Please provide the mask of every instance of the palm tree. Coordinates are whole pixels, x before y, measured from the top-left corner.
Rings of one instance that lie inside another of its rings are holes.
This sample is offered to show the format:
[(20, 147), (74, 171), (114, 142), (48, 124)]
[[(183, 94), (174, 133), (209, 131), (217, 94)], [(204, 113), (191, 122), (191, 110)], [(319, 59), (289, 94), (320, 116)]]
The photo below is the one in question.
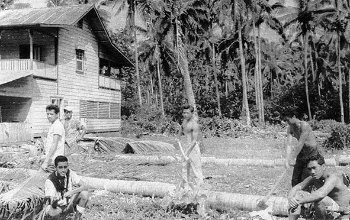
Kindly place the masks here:
[(137, 35), (137, 31), (146, 32), (146, 30), (136, 25), (136, 13), (138, 13), (143, 21), (145, 21), (151, 16), (153, 12), (157, 7), (157, 0), (103, 0), (98, 3), (101, 5), (112, 4), (113, 8), (117, 8), (116, 15), (123, 11), (127, 8), (126, 27), (125, 28), (131, 31), (134, 41), (134, 46), (135, 68), (135, 74), (136, 76), (139, 105), (142, 106), (142, 99), (141, 86), (139, 69), (138, 48)]
[[(157, 31), (162, 27), (159, 27), (160, 23), (157, 22), (157, 18), (152, 20), (150, 25), (148, 25), (147, 32), (147, 39), (141, 44), (140, 49), (140, 59), (147, 65), (149, 70), (155, 69), (157, 73), (160, 105), (161, 111), (163, 116), (165, 116), (163, 91), (161, 75), (161, 71), (162, 63), (174, 64), (174, 55), (170, 44), (164, 39), (164, 35), (161, 34)], [(165, 59), (161, 59), (161, 57), (166, 57)]]
[(298, 0), (296, 7), (290, 7), (286, 8), (287, 14), (283, 15), (280, 19), (285, 22), (284, 27), (287, 28), (292, 27), (290, 26), (295, 25), (298, 32), (295, 33), (296, 37), (291, 40), (292, 41), (300, 37), (303, 45), (304, 53), (304, 69), (305, 89), (307, 104), (309, 120), (313, 119), (312, 118), (309, 96), (308, 75), (308, 59), (309, 41), (310, 31), (314, 30), (316, 25), (329, 13), (334, 11), (334, 9), (328, 7), (321, 4), (322, 2), (319, 0), (310, 1)]
[(14, 1), (14, 0), (0, 0), (0, 10), (8, 9), (6, 8), (15, 2)]
[[(256, 103), (258, 107), (259, 120), (260, 124), (264, 122), (264, 113), (263, 90), (263, 83), (261, 71), (261, 45), (260, 28), (262, 23), (268, 24), (266, 25), (273, 30), (275, 30), (278, 34), (283, 35), (283, 30), (282, 25), (278, 19), (272, 15), (273, 11), (284, 6), (277, 2), (271, 5), (266, 1), (260, 0), (254, 4), (256, 8), (253, 8), (252, 16), (253, 22), (253, 33), (255, 53), (255, 61), (256, 59), (255, 68), (255, 83)], [(257, 29), (258, 34), (256, 35), (255, 29)]]
[(188, 103), (196, 108), (196, 104), (189, 71), (187, 54), (186, 49), (186, 45), (197, 41), (200, 35), (204, 33), (204, 29), (203, 28), (206, 21), (206, 10), (204, 2), (197, 0), (188, 0), (184, 1), (176, 0), (165, 0), (163, 3), (159, 2), (162, 6), (158, 14), (160, 25), (160, 33), (166, 37), (164, 39), (172, 43), (176, 55), (177, 67), (182, 75)]

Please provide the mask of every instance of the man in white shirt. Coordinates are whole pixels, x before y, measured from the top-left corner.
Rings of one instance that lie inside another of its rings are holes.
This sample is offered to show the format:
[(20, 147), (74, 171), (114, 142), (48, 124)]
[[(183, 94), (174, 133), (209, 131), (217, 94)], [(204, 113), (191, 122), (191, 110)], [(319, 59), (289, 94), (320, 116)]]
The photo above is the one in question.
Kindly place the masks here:
[[(75, 211), (75, 220), (79, 220), (84, 212), (87, 204), (89, 200), (89, 194), (87, 188), (82, 180), (82, 177), (77, 175), (74, 171), (68, 169), (68, 159), (64, 156), (60, 155), (55, 158), (54, 162), (56, 171), (51, 174), (48, 178), (45, 183), (45, 196), (50, 198), (50, 204), (45, 210), (45, 219), (65, 219), (65, 216)], [(79, 188), (73, 188), (79, 185)]]
[(56, 105), (48, 105), (46, 108), (47, 117), (50, 123), (51, 123), (45, 143), (44, 147), (45, 153), (45, 159), (41, 167), (44, 171), (50, 172), (54, 171), (55, 167), (53, 165), (53, 161), (57, 155), (64, 155), (65, 132), (64, 129), (63, 124), (60, 122), (59, 117), (59, 107)]

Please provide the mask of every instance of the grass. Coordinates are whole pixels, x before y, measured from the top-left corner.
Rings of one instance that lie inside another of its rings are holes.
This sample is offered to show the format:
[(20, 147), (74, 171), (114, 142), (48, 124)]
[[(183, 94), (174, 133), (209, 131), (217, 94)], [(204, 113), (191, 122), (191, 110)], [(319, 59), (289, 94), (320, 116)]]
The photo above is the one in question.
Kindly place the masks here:
[[(180, 180), (181, 167), (179, 163), (148, 163), (141, 161), (116, 160), (113, 154), (101, 154), (95, 153), (89, 158), (84, 154), (70, 158), (70, 168), (86, 176), (112, 179), (131, 180), (156, 181), (178, 184)], [(107, 219), (200, 219), (198, 215), (194, 214), (190, 215), (184, 215), (180, 213), (169, 212), (164, 205), (165, 201), (159, 198), (152, 198), (118, 194), (101, 191), (96, 191), (91, 200), (89, 207), (84, 215), (84, 219), (94, 220)], [(205, 178), (205, 189), (235, 193), (262, 195), (266, 195), (275, 183), (278, 178), (283, 172), (283, 167), (232, 166), (223, 166), (212, 164), (203, 164), (203, 171)], [(214, 156), (218, 158), (246, 158), (271, 159), (284, 158), (285, 150), (284, 146), (285, 138), (282, 136), (276, 138), (272, 137), (260, 138), (256, 137), (234, 138), (208, 138), (203, 140), (207, 149), (203, 156)], [(259, 219), (249, 217), (248, 212), (234, 209), (227, 212), (209, 209), (209, 219)], [(291, 174), (290, 169), (288, 176), (278, 188), (274, 194), (278, 196), (286, 196), (290, 188)], [(159, 135), (153, 136), (144, 136), (143, 139), (163, 141), (175, 144), (175, 139)], [(337, 171), (342, 172), (350, 173), (350, 169), (346, 166)], [(338, 152), (327, 152), (327, 157), (329, 157)], [(32, 168), (38, 168), (39, 164), (31, 164)]]

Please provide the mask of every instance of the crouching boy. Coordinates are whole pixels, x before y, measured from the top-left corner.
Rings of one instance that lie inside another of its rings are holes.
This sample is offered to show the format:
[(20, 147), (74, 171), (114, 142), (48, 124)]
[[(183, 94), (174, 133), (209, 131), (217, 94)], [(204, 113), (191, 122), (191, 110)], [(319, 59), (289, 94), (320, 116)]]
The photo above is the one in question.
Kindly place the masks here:
[[(54, 163), (55, 167), (55, 171), (51, 174), (49, 176), (45, 183), (45, 196), (50, 198), (50, 205), (47, 206), (45, 210), (45, 219), (65, 219), (68, 214), (75, 212), (74, 220), (80, 220), (89, 199), (89, 194), (86, 187), (83, 183), (81, 177), (77, 175), (74, 171), (68, 169), (68, 161), (67, 157), (59, 155), (55, 158)], [(75, 189), (72, 188), (78, 186), (80, 187)]]
[[(313, 217), (313, 219), (322, 220), (340, 219), (342, 220), (349, 219), (349, 214), (347, 210), (349, 210), (350, 194), (350, 190), (344, 183), (343, 175), (327, 170), (325, 166), (325, 159), (319, 154), (310, 157), (307, 161), (307, 166), (310, 176), (292, 188), (288, 196), (289, 204), (289, 220), (295, 220), (299, 218), (301, 214), (308, 215), (303, 217)], [(310, 210), (314, 210), (313, 216), (310, 216), (310, 213), (305, 213), (306, 210)], [(310, 209), (311, 205), (314, 207)]]

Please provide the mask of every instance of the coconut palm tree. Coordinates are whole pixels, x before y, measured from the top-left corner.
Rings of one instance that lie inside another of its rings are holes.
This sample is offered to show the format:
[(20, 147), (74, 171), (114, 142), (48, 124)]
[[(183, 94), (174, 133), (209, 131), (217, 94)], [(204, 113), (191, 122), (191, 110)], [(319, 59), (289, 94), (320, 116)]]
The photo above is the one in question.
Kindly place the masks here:
[(205, 2), (198, 0), (187, 0), (183, 1), (177, 0), (165, 0), (164, 2), (160, 2), (161, 8), (158, 12), (160, 33), (165, 36), (165, 40), (172, 43), (176, 57), (176, 62), (178, 70), (180, 71), (182, 75), (188, 103), (196, 108), (196, 104), (189, 71), (186, 45), (197, 42), (199, 37), (204, 33), (207, 16), (207, 10), (206, 12)]
[(125, 28), (129, 30), (134, 40), (134, 46), (135, 68), (135, 72), (137, 84), (137, 91), (139, 103), (140, 107), (142, 104), (142, 99), (141, 86), (139, 68), (138, 49), (137, 32), (145, 33), (147, 31), (141, 27), (136, 25), (136, 14), (140, 16), (142, 21), (148, 20), (152, 15), (154, 10), (156, 10), (158, 1), (156, 0), (102, 0), (97, 4), (102, 5), (111, 5), (115, 9), (115, 15), (119, 15), (122, 11), (127, 10), (126, 22), (126, 26)]
[(328, 13), (334, 12), (333, 8), (329, 7), (329, 5), (324, 5), (321, 0), (314, 0), (310, 1), (298, 0), (294, 3), (296, 3), (296, 7), (287, 7), (282, 13), (288, 11), (279, 18), (284, 22), (284, 28), (294, 28), (293, 31), (295, 31), (294, 36), (291, 40), (292, 43), (296, 39), (300, 39), (303, 45), (304, 53), (304, 69), (305, 89), (307, 104), (309, 120), (313, 119), (312, 118), (309, 96), (308, 75), (308, 63), (310, 32), (314, 30), (317, 24), (319, 24), (324, 17), (328, 15)]

